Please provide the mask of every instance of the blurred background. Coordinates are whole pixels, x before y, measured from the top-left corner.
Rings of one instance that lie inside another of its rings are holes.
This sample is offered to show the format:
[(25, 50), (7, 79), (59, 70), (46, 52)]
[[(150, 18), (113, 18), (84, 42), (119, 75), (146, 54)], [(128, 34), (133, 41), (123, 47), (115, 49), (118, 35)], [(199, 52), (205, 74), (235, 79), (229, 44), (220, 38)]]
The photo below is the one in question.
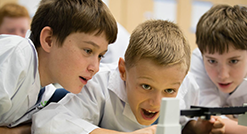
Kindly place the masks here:
[[(247, 0), (103, 0), (108, 6), (116, 19), (127, 31), (127, 32), (131, 33), (134, 28), (140, 23), (146, 20), (151, 19), (160, 19), (169, 20), (174, 22), (178, 24), (188, 39), (192, 50), (196, 48), (195, 39), (195, 34), (196, 25), (199, 19), (209, 8), (215, 4), (219, 4), (238, 5), (247, 6)], [(40, 0), (0, 0), (0, 8), (4, 4), (10, 2), (14, 2), (24, 6), (28, 9), (31, 19), (33, 15), (34, 15)]]

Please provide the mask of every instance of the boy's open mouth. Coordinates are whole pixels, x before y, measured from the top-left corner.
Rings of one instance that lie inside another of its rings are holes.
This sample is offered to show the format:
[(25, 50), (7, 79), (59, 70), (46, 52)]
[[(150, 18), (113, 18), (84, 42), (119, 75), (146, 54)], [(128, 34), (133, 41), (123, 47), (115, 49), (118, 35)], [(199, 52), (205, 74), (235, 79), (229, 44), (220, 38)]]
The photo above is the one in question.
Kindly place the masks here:
[(85, 78), (81, 76), (79, 76), (80, 80), (84, 85), (88, 83), (86, 82), (89, 81)]
[(226, 87), (230, 85), (232, 83), (220, 83), (218, 84), (222, 87)]
[(142, 112), (141, 112), (144, 119), (151, 120), (152, 119), (157, 115), (158, 111), (153, 111), (142, 109)]
[(87, 81), (87, 79), (83, 77), (80, 76), (80, 78), (84, 80), (85, 81)]

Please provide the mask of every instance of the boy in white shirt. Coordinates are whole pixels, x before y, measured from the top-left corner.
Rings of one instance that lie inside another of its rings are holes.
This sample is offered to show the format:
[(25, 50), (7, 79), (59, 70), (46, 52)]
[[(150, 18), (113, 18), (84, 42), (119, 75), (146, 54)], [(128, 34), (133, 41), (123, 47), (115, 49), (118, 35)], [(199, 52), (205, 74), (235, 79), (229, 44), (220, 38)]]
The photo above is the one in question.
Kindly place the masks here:
[[(215, 5), (201, 17), (197, 25), (196, 36), (196, 41), (198, 48), (193, 51), (190, 71), (195, 77), (198, 84), (200, 88), (200, 102), (199, 102), (201, 106), (216, 107), (239, 106), (243, 106), (243, 103), (247, 103), (247, 77), (246, 79), (247, 71), (247, 28), (246, 30), (247, 22), (247, 8), (236, 5), (235, 6), (223, 5)], [(224, 118), (223, 120), (226, 126), (226, 133), (235, 134), (233, 133), (239, 134), (244, 133), (242, 134), (247, 134), (247, 127), (238, 125), (237, 120), (238, 119), (227, 116), (234, 120), (229, 120), (228, 118)]]
[[(118, 64), (103, 64), (98, 73), (87, 83), (79, 94), (69, 94), (58, 103), (52, 103), (46, 108), (34, 115), (32, 128), (32, 132), (37, 134), (42, 133), (50, 134), (61, 133), (87, 134), (110, 133), (122, 133), (126, 132), (133, 133), (141, 133), (154, 134), (156, 130), (156, 125), (150, 126), (159, 117), (161, 97), (176, 97), (179, 91), (179, 88), (184, 79), (188, 83), (194, 79), (189, 76), (185, 77), (188, 71), (190, 64), (190, 47), (178, 26), (171, 22), (160, 20), (150, 20), (139, 25), (133, 32), (130, 38), (130, 42), (125, 54), (125, 60), (120, 57)], [(219, 120), (214, 123), (220, 123)]]
[[(29, 39), (13, 35), (4, 35), (0, 36), (0, 95), (0, 132), (11, 131), (15, 131), (17, 128), (9, 129), (31, 120), (32, 114), (42, 108), (44, 104), (52, 96), (43, 96), (56, 89), (50, 83), (59, 83), (67, 90), (73, 93), (79, 93), (83, 87), (99, 69), (100, 60), (107, 50), (108, 44), (112, 43), (116, 40), (117, 32), (117, 25), (115, 20), (108, 8), (101, 0), (46, 0), (42, 0), (36, 13), (33, 18), (31, 25), (31, 34)], [(41, 87), (46, 87), (44, 88), (40, 91)], [(29, 124), (29, 132), (31, 132)]]

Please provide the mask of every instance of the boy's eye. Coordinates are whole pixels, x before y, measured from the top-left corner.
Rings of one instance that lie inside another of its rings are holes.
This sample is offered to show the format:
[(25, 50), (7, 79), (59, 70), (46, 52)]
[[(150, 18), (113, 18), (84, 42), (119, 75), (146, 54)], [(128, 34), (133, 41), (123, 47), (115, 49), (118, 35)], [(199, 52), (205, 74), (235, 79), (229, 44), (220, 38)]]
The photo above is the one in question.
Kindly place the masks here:
[(142, 84), (144, 85), (141, 85), (143, 89), (148, 90), (150, 90), (152, 88), (148, 85)]
[(230, 60), (230, 63), (234, 64), (238, 63), (239, 60)]
[(21, 29), (21, 33), (24, 34), (26, 33), (26, 30), (25, 29)]
[(15, 29), (8, 29), (7, 32), (10, 33), (14, 33), (15, 31)]
[(84, 49), (84, 50), (86, 53), (91, 54), (92, 52), (92, 50), (90, 49)]
[(214, 60), (208, 60), (209, 63), (212, 64), (216, 63), (216, 61)]
[(171, 94), (175, 92), (173, 89), (165, 89), (164, 91), (167, 93)]

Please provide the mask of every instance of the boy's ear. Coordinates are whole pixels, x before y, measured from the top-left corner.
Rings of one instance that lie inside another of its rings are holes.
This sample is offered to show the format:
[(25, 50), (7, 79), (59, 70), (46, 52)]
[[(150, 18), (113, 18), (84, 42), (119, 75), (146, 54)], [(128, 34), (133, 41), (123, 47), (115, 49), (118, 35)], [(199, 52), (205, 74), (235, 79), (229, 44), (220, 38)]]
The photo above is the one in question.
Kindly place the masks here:
[(119, 58), (118, 66), (120, 74), (121, 79), (124, 81), (126, 81), (126, 73), (125, 62), (123, 58)]
[(41, 47), (42, 47), (44, 51), (49, 52), (50, 52), (50, 51), (52, 44), (52, 38), (53, 32), (51, 28), (52, 27), (47, 26), (45, 27), (41, 30), (40, 37), (40, 41)]

